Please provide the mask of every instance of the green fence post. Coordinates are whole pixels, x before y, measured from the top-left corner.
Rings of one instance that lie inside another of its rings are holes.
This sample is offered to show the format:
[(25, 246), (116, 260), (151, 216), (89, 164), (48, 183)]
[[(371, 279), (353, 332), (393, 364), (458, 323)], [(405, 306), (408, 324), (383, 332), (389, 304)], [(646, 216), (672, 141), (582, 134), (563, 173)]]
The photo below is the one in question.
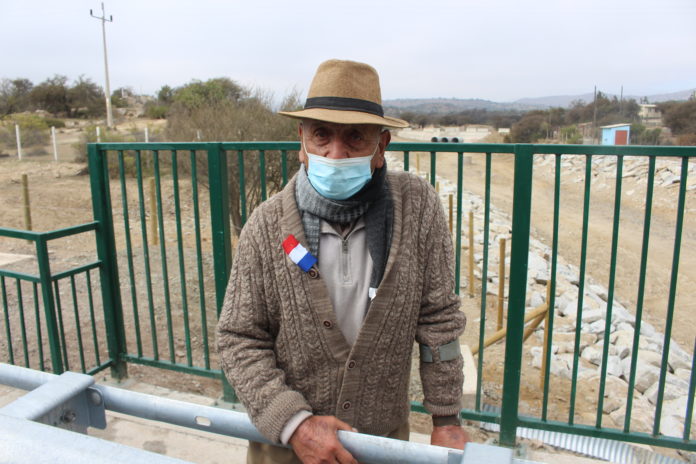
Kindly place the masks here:
[[(209, 144), (206, 148), (208, 155), (208, 169), (211, 219), (215, 281), (216, 306), (218, 317), (222, 309), (231, 267), (232, 259), (230, 224), (228, 171), (226, 151), (222, 149), (221, 144)], [(223, 373), (222, 379), (223, 397), (225, 401), (236, 403), (238, 399), (233, 389)]]
[(501, 417), (500, 444), (506, 446), (514, 446), (519, 416), (518, 411), (520, 384), (526, 290), (532, 191), (533, 145), (515, 145), (515, 155), (512, 236), (507, 329)]
[(110, 195), (108, 166), (105, 159), (107, 153), (101, 154), (98, 148), (98, 144), (88, 144), (88, 158), (94, 220), (100, 223), (95, 231), (97, 254), (101, 263), (100, 267), (101, 289), (109, 356), (111, 360), (111, 374), (113, 378), (120, 380), (127, 377), (127, 365), (123, 358), (126, 353), (126, 344), (115, 243)]
[(64, 371), (61, 354), (60, 335), (57, 326), (53, 291), (49, 259), (46, 240), (42, 237), (38, 237), (36, 241), (36, 247), (39, 275), (41, 282), (42, 295), (44, 304), (45, 318), (52, 365), (53, 374), (62, 374)]

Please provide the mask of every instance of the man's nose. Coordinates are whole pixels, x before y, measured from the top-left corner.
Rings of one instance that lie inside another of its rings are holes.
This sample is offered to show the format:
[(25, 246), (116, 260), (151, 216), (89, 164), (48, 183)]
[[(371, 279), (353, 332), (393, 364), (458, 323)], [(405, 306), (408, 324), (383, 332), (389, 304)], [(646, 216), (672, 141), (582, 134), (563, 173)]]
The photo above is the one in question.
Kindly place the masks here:
[(335, 159), (339, 159), (348, 158), (350, 154), (349, 148), (343, 141), (340, 137), (334, 137), (328, 145), (328, 150), (326, 156), (328, 158)]

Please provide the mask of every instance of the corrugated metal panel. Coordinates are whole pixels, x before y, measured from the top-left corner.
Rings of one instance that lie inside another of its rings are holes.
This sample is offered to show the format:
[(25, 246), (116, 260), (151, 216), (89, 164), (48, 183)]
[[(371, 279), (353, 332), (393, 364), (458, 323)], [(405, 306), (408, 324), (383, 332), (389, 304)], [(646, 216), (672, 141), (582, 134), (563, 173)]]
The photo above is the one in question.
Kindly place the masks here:
[[(636, 447), (624, 442), (599, 438), (521, 427), (517, 427), (517, 437), (541, 441), (546, 444), (578, 453), (594, 458), (600, 459), (619, 464), (631, 464), (635, 463), (648, 464), (678, 464), (682, 461), (662, 455), (646, 449)], [(486, 430), (498, 432), (500, 428), (498, 424), (482, 423), (481, 427)], [(498, 408), (484, 404), (482, 409), (486, 412), (498, 412)]]

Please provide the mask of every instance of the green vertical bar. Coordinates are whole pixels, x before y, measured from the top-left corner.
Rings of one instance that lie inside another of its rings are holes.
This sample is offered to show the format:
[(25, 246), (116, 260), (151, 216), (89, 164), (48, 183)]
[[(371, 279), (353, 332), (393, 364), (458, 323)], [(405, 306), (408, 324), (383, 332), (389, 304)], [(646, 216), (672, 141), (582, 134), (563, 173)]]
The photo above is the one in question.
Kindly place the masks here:
[(86, 276), (86, 282), (88, 294), (89, 308), (91, 327), (92, 333), (93, 345), (95, 356), (96, 364), (97, 366), (101, 365), (100, 358), (96, 327), (93, 300), (93, 296), (91, 278), (91, 271), (87, 270), (85, 274)]
[(154, 304), (152, 288), (148, 238), (147, 231), (147, 224), (145, 212), (145, 200), (143, 188), (142, 162), (140, 150), (136, 150), (136, 166), (138, 190), (139, 202), (139, 207), (144, 266), (146, 283), (146, 290), (148, 302), (148, 307), (153, 356), (154, 360), (159, 360), (158, 342), (157, 335), (157, 328), (154, 311)]
[(267, 199), (266, 176), (265, 159), (265, 151), (260, 149), (259, 154), (259, 173), (261, 193), (261, 200), (264, 201)]
[(2, 292), (4, 315), (5, 327), (5, 331), (7, 339), (8, 345), (8, 358), (9, 364), (14, 365), (14, 357), (13, 350), (11, 329), (9, 317), (9, 311), (7, 303), (7, 296), (6, 285), (4, 276), (0, 276), (0, 285)]
[[(59, 335), (58, 328), (56, 324), (56, 308), (54, 305), (54, 297), (51, 285), (51, 276), (48, 252), (46, 241), (40, 236), (36, 242), (37, 263), (40, 277), (45, 320), (51, 357), (52, 368), (53, 374), (62, 374), (67, 367), (67, 362), (64, 367), (61, 357), (61, 345), (59, 339)], [(66, 346), (63, 342), (63, 350)]]
[[(549, 317), (547, 318), (548, 322), (548, 326), (545, 331), (549, 347), (552, 347), (554, 316), (557, 267), (558, 245), (558, 237), (560, 210), (561, 159), (563, 155), (555, 154), (555, 161), (554, 201), (553, 212), (553, 230), (550, 283), (551, 287), (550, 296), (550, 300), (548, 304)], [(542, 420), (547, 421), (550, 368), (552, 360), (552, 350), (548, 348), (546, 356), (543, 391), (542, 414)]]
[(281, 168), (282, 182), (282, 186), (285, 187), (288, 181), (287, 162), (287, 151), (285, 150), (281, 150)]
[(62, 357), (64, 365), (64, 370), (70, 370), (69, 361), (67, 351), (67, 344), (65, 336), (65, 330), (63, 321), (63, 317), (62, 304), (60, 294), (59, 283), (57, 280), (53, 282), (54, 284), (56, 311), (57, 319), (60, 341), (60, 345), (62, 353)]
[(610, 273), (608, 287), (608, 293), (606, 313), (605, 331), (603, 339), (603, 350), (598, 398), (597, 414), (596, 421), (596, 427), (601, 428), (608, 361), (614, 293), (616, 269), (616, 260), (618, 248), (621, 200), (622, 178), (623, 156), (617, 156), (615, 195), (613, 225), (611, 254), (610, 259)]
[[(210, 144), (207, 146), (208, 154), (209, 189), (210, 197), (215, 282), (215, 288), (217, 315), (219, 316), (223, 304), (230, 272), (232, 259), (229, 204), (229, 187), (227, 175), (227, 156), (220, 144)], [(222, 378), (223, 390), (223, 397), (226, 401), (238, 402), (236, 395), (223, 374)], [(238, 154), (240, 162), (240, 180), (242, 177), (243, 160), (240, 150)], [(243, 183), (240, 187), (240, 194), (244, 190)]]
[(178, 173), (178, 169), (177, 154), (176, 150), (172, 150), (171, 153), (173, 189), (174, 193), (175, 214), (177, 238), (179, 265), (180, 281), (184, 329), (187, 363), (188, 366), (192, 366), (191, 342), (189, 320), (187, 294), (187, 286), (185, 270), (183, 243), (183, 238), (181, 222)]
[[(484, 347), (486, 320), (486, 303), (487, 281), (488, 263), (489, 241), (490, 203), (491, 165), (491, 153), (486, 153), (485, 182), (484, 209), (484, 237), (483, 264), (481, 282), (481, 300), (480, 313), (479, 336), (478, 365), (477, 363), (477, 378), (482, 379), (483, 375)], [(475, 404), (478, 406), (481, 403), (482, 383), (477, 384)]]
[(682, 158), (678, 205), (677, 208), (677, 219), (675, 229), (675, 236), (672, 268), (669, 293), (667, 315), (664, 338), (662, 359), (653, 431), (653, 435), (657, 435), (660, 431), (661, 416), (663, 404), (669, 352), (671, 340), (671, 333), (673, 324), (679, 265), (682, 233), (683, 227), (688, 168), (688, 157), (684, 156)]
[(215, 279), (217, 312), (219, 316), (224, 299), (231, 266), (232, 257), (229, 212), (229, 205), (226, 152), (221, 148), (220, 144), (208, 144), (208, 151), (209, 189), (210, 195), (211, 217)]
[(239, 194), (241, 206), (241, 219), (242, 225), (246, 223), (247, 212), (245, 179), (243, 150), (239, 150), (237, 154), (238, 156), (239, 183)]
[(86, 373), (86, 368), (85, 364), (83, 342), (82, 343), (81, 325), (80, 321), (76, 289), (74, 275), (70, 275), (70, 282), (72, 294), (73, 306), (77, 339), (78, 345), (78, 350), (82, 373)]
[[(683, 438), (685, 441), (690, 439), (691, 431), (691, 427), (693, 415), (694, 398), (696, 391), (696, 356), (692, 356), (692, 368), (690, 378), (690, 382), (686, 413), (685, 419), (684, 428)], [(695, 340), (694, 347), (694, 351), (691, 353), (696, 353), (696, 338)]]
[(203, 257), (202, 253), (200, 227), (200, 218), (198, 192), (196, 152), (192, 149), (190, 153), (191, 159), (191, 171), (192, 193), (194, 216), (196, 251), (198, 276), (199, 294), (199, 299), (201, 318), (201, 328), (203, 343), (205, 369), (210, 369), (207, 321), (205, 298), (204, 278), (202, 261)]
[(507, 334), (505, 350), (505, 361), (501, 418), (500, 443), (505, 446), (514, 446), (515, 442), (518, 414), (524, 320), (530, 227), (530, 219), (532, 196), (533, 146), (524, 144), (515, 145), (514, 184), (511, 259), (508, 304)]
[[(119, 174), (121, 193), (121, 198), (124, 222), (124, 231), (126, 243), (126, 253), (129, 275), (129, 283), (133, 313), (136, 342), (138, 357), (142, 357), (142, 344), (139, 320), (138, 304), (137, 299), (137, 290), (134, 272), (132, 246), (131, 241), (126, 183), (123, 155), (123, 150), (118, 151)], [(101, 365), (98, 361), (96, 365)]]
[(100, 271), (100, 276), (102, 284), (102, 298), (104, 311), (105, 325), (107, 329), (107, 344), (111, 361), (111, 376), (117, 379), (127, 378), (127, 367), (122, 357), (126, 352), (126, 344), (120, 290), (110, 195), (108, 166), (105, 153), (101, 153), (97, 144), (88, 144), (88, 156), (94, 218), (99, 224), (96, 230), (97, 254), (101, 262)]
[(403, 161), (404, 171), (409, 171), (410, 161), (410, 152), (408, 151), (404, 151), (404, 156)]
[(21, 283), (19, 279), (15, 279), (17, 292), (18, 308), (20, 320), (21, 337), (24, 355), (25, 367), (29, 368), (30, 366), (28, 343), (26, 332), (26, 325), (24, 313), (23, 301), (23, 297), (21, 287)]
[[(455, 292), (458, 296), (460, 292), (460, 277), (461, 271), (460, 267), (461, 261), (461, 242), (462, 214), (463, 176), (463, 153), (459, 151), (458, 156), (457, 183), (456, 228), (455, 249)], [(477, 411), (479, 410), (477, 404)]]
[(153, 149), (154, 174), (155, 182), (156, 198), (159, 232), (160, 257), (161, 259), (162, 279), (167, 327), (167, 335), (170, 358), (171, 363), (175, 362), (175, 353), (173, 335), (173, 328), (171, 310), (171, 304), (169, 286), (166, 246), (162, 202), (161, 179), (159, 160), (159, 152)]
[(41, 328), (40, 313), (38, 297), (38, 285), (35, 281), (32, 284), (33, 293), (34, 309), (37, 337), (38, 352), (39, 358), (39, 368), (41, 371), (45, 371), (42, 332)]
[(436, 183), (436, 152), (431, 152), (430, 155), (430, 182), (433, 187), (435, 187)]
[[(580, 268), (578, 298), (576, 321), (581, 322), (584, 299), (584, 292), (586, 269), (586, 263), (588, 232), (590, 203), (592, 155), (586, 155), (585, 183), (583, 213), (583, 221), (582, 230)], [(582, 323), (577, 323), (574, 350), (574, 357), (572, 373), (569, 418), (569, 423), (571, 426), (574, 422), (575, 406), (577, 390), (577, 379), (579, 362), (581, 327)]]
[(641, 260), (639, 276), (639, 285), (637, 299), (633, 342), (631, 354), (631, 368), (629, 376), (629, 383), (627, 393), (627, 398), (626, 411), (624, 425), (624, 432), (629, 434), (634, 389), (636, 376), (640, 333), (642, 321), (642, 316), (649, 245), (651, 218), (651, 213), (653, 198), (655, 167), (656, 161), (655, 157), (649, 157), (649, 162), (646, 193)]

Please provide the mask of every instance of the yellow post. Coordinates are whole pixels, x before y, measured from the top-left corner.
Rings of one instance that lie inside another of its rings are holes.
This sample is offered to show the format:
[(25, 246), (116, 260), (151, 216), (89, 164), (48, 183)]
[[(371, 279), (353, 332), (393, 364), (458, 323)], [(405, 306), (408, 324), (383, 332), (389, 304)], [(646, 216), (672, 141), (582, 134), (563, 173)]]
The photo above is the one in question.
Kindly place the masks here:
[(474, 296), (474, 237), (473, 211), (469, 211), (469, 293), (470, 297)]
[[(550, 339), (551, 334), (548, 329), (549, 323), (550, 311), (548, 310), (545, 315), (544, 336), (544, 341), (542, 355), (542, 359), (540, 379), (540, 387), (543, 391), (545, 380), (546, 363), (547, 353), (549, 349)], [(547, 282), (546, 303), (548, 309), (549, 307), (550, 303), (551, 291), (551, 285), (550, 280)]]
[(450, 235), (452, 235), (453, 231), (453, 194), (449, 194), (448, 198), (449, 202), (449, 227)]
[[(540, 317), (544, 318), (543, 317), (543, 313), (547, 311), (547, 306), (544, 304), (533, 309), (527, 314), (525, 315), (524, 322), (525, 324), (531, 320), (535, 320)], [(490, 335), (484, 342), (484, 348), (487, 347), (505, 337), (507, 328), (503, 328)], [(478, 352), (478, 345), (474, 345), (471, 349), (473, 355), (476, 355)]]
[(419, 175), (420, 175), (420, 152), (417, 152), (416, 155), (416, 174)]
[(22, 192), (23, 204), (24, 218), (25, 230), (32, 231), (32, 226), (29, 197), (28, 178), (26, 174), (22, 174)]
[(151, 243), (156, 246), (159, 243), (158, 236), (157, 211), (156, 206), (156, 196), (155, 181), (154, 177), (149, 179), (150, 195), (149, 194), (150, 202), (150, 218), (151, 220), (150, 225)]
[(506, 240), (504, 237), (500, 239), (499, 246), (499, 284), (498, 288), (497, 311), (497, 330), (502, 329), (503, 325), (504, 298), (505, 290), (505, 270)]

